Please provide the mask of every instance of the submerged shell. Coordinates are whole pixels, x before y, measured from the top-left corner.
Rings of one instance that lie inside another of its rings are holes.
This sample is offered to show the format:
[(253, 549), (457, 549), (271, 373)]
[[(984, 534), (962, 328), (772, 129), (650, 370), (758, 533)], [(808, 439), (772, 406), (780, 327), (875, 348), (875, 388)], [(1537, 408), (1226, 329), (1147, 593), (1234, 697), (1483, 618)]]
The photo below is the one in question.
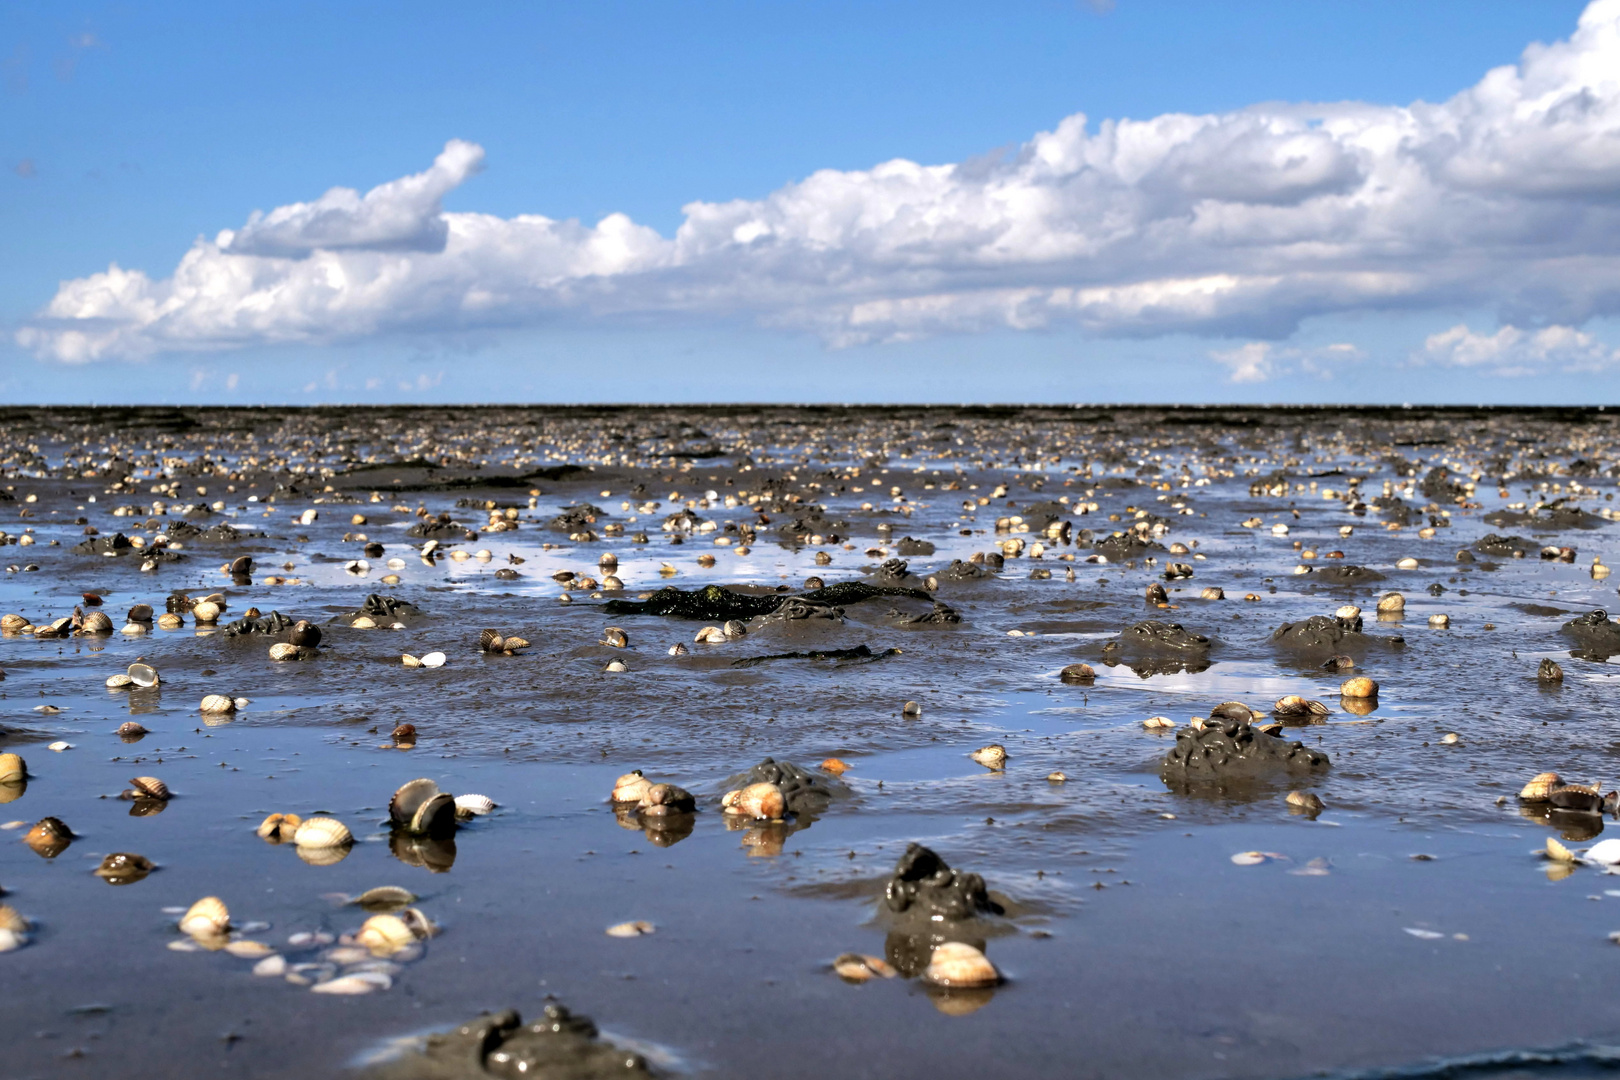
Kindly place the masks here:
[(0, 783), (14, 783), (26, 779), (26, 768), (24, 760), (16, 753), (0, 753)]
[(181, 931), (194, 937), (212, 937), (224, 935), (229, 930), (230, 918), (228, 909), (222, 900), (214, 896), (208, 896), (194, 903), (180, 919), (179, 926)]
[(217, 714), (229, 713), (236, 711), (236, 705), (232, 698), (226, 695), (212, 694), (204, 697), (199, 706), (201, 712)]
[(148, 729), (136, 721), (126, 721), (117, 728), (116, 734), (122, 739), (135, 739), (148, 734)]
[(983, 987), (997, 985), (1001, 980), (1000, 974), (983, 952), (971, 945), (960, 942), (943, 942), (935, 948), (923, 976), (927, 981), (943, 987)]
[(290, 661), (297, 660), (301, 654), (298, 646), (288, 643), (279, 643), (272, 644), (269, 650), (269, 658), (274, 661)]
[(970, 757), (980, 764), (992, 769), (1002, 769), (1008, 756), (1004, 747), (999, 744), (990, 744), (971, 753)]
[(1096, 675), (1095, 669), (1091, 665), (1084, 663), (1076, 663), (1064, 667), (1059, 673), (1060, 680), (1066, 683), (1075, 684), (1089, 684), (1095, 681)]
[(749, 785), (744, 788), (726, 793), (722, 800), (722, 807), (726, 813), (758, 820), (776, 820), (782, 818), (785, 812), (785, 799), (781, 790), (774, 783), (762, 782)]
[(296, 826), (293, 836), (293, 840), (296, 846), (319, 849), (341, 847), (353, 842), (352, 832), (340, 821), (332, 817), (318, 816), (305, 820)]
[(652, 782), (646, 779), (639, 769), (619, 777), (615, 782), (610, 801), (618, 803), (627, 803), (640, 802), (652, 786)]
[(1518, 796), (1520, 800), (1528, 802), (1542, 802), (1547, 801), (1549, 794), (1554, 787), (1561, 786), (1561, 777), (1555, 772), (1543, 772), (1532, 778), (1521, 790)]
[(893, 978), (899, 974), (894, 968), (882, 959), (875, 956), (851, 953), (844, 953), (833, 961), (833, 970), (838, 976), (848, 982), (857, 983), (865, 982), (874, 977)]

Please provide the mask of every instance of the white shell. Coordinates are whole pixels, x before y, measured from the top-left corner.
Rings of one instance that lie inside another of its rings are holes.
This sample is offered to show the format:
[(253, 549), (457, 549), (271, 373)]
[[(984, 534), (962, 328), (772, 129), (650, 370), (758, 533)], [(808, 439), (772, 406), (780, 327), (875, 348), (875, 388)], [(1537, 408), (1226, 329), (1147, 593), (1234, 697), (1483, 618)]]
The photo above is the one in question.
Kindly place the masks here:
[(354, 939), (356, 944), (377, 954), (389, 954), (416, 941), (416, 936), (406, 922), (397, 915), (389, 914), (378, 914), (367, 919)]
[(369, 993), (378, 990), (388, 990), (393, 982), (388, 975), (378, 972), (360, 972), (318, 983), (311, 988), (314, 993), (341, 995), (356, 995)]
[(642, 920), (614, 924), (605, 930), (607, 935), (620, 938), (631, 938), (654, 933), (655, 928), (652, 923)]
[(421, 666), (431, 668), (443, 667), (446, 662), (446, 655), (442, 652), (432, 652), (421, 657)]
[(352, 832), (340, 821), (330, 817), (318, 816), (304, 820), (298, 827), (293, 836), (294, 844), (300, 847), (319, 848), (330, 848), (344, 845), (353, 842)]
[(235, 711), (237, 704), (229, 697), (224, 695), (212, 694), (204, 697), (200, 704), (200, 711), (207, 713), (226, 713)]
[(266, 977), (279, 977), (285, 974), (287, 969), (287, 963), (284, 957), (277, 954), (273, 954), (264, 958), (254, 965), (252, 972), (255, 976)]
[(288, 661), (297, 660), (300, 654), (299, 646), (288, 643), (276, 643), (269, 648), (269, 658), (274, 661)]
[(454, 801), (458, 814), (473, 815), (482, 815), (490, 813), (498, 805), (486, 796), (475, 794), (465, 794), (456, 797)]
[(229, 928), (229, 911), (223, 901), (216, 897), (208, 896), (198, 901), (191, 906), (179, 921), (179, 927), (182, 932), (195, 937), (210, 937), (224, 934)]
[(1607, 865), (1612, 865), (1620, 862), (1620, 838), (1609, 838), (1599, 842), (1585, 852), (1585, 857), (1592, 861)]
[(105, 684), (109, 689), (118, 689), (127, 687), (133, 685), (133, 681), (128, 674), (120, 673), (107, 677)]

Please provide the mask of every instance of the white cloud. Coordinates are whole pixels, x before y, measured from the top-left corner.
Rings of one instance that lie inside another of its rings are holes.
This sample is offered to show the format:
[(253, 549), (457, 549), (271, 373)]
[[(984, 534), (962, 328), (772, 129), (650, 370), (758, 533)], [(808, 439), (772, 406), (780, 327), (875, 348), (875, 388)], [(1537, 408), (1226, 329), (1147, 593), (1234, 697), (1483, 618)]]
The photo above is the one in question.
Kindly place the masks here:
[(1534, 374), (1549, 371), (1595, 371), (1620, 364), (1620, 350), (1607, 346), (1588, 333), (1566, 326), (1551, 326), (1531, 332), (1508, 324), (1490, 335), (1475, 332), (1465, 325), (1459, 324), (1446, 331), (1429, 336), (1421, 353), (1414, 357), (1416, 361), (1481, 369), (1493, 374), (1509, 376)]
[(1281, 347), (1269, 341), (1248, 342), (1229, 350), (1214, 350), (1209, 353), (1210, 358), (1230, 369), (1229, 381), (1240, 384), (1265, 382), (1275, 377), (1299, 371), (1330, 380), (1343, 365), (1358, 362), (1364, 358), (1363, 351), (1351, 344), (1337, 343), (1313, 348)]
[[(1573, 325), (1620, 307), (1620, 0), (1595, 0), (1568, 41), (1528, 47), (1518, 65), (1499, 68), (1445, 103), (1401, 106), (1267, 104), (1225, 114), (1092, 123), (1077, 113), (1004, 158), (930, 167), (898, 159), (864, 171), (821, 171), (755, 200), (692, 203), (673, 238), (614, 214), (596, 223), (441, 211), (441, 198), (479, 168), (482, 148), (453, 140), (428, 171), (360, 193), (346, 189), (251, 217), (244, 228), (197, 241), (167, 279), (119, 267), (68, 282), (17, 337), (23, 345), (66, 362), (274, 342), (325, 343), (384, 333), (515, 326), (569, 317), (749, 318), (765, 325), (813, 330), (837, 345), (1004, 327), (1075, 326), (1099, 336), (1146, 336), (1177, 332), (1267, 340), (1286, 336), (1307, 316), (1373, 309), (1495, 308), (1504, 322)], [(1228, 365), (1247, 379), (1275, 369), (1277, 354)]]

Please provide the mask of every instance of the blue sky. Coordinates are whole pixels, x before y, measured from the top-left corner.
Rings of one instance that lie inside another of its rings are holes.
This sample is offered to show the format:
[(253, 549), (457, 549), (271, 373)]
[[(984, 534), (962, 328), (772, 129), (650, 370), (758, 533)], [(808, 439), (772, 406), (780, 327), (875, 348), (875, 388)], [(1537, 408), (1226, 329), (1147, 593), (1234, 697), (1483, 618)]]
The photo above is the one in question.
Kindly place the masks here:
[(479, 5), (469, 14), (434, 5), (9, 4), (0, 10), (0, 400), (27, 401), (945, 400), (1615, 402), (1620, 384), (1620, 151), (1620, 4), (1535, 3), (1119, 2), (1079, 3)]

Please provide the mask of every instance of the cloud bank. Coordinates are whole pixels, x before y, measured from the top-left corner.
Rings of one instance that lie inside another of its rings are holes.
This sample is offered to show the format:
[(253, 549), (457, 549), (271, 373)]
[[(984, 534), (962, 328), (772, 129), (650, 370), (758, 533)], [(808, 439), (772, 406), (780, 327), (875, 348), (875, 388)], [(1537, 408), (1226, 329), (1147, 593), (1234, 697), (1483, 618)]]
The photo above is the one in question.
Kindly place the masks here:
[[(839, 345), (936, 334), (1067, 325), (1101, 336), (1197, 335), (1280, 339), (1309, 316), (1361, 310), (1491, 308), (1509, 325), (1570, 327), (1620, 310), (1620, 0), (1595, 0), (1568, 41), (1527, 47), (1519, 63), (1495, 69), (1447, 102), (1406, 106), (1265, 104), (1226, 114), (1093, 123), (1076, 113), (1001, 159), (929, 166), (898, 159), (864, 171), (821, 171), (759, 199), (692, 203), (673, 238), (614, 213), (596, 223), (444, 212), (440, 200), (480, 168), (482, 148), (452, 140), (428, 170), (360, 193), (337, 187), (316, 200), (254, 214), (242, 228), (197, 241), (167, 279), (117, 267), (66, 283), (17, 338), (40, 355), (70, 362), (268, 343), (329, 343), (388, 333), (538, 325), (561, 317), (736, 318), (814, 332)], [(1464, 327), (1424, 350), (1436, 362), (1471, 364), (1492, 347)], [(1277, 353), (1228, 360), (1236, 378), (1265, 378)], [(1502, 351), (1536, 349), (1537, 332), (1517, 331)]]

